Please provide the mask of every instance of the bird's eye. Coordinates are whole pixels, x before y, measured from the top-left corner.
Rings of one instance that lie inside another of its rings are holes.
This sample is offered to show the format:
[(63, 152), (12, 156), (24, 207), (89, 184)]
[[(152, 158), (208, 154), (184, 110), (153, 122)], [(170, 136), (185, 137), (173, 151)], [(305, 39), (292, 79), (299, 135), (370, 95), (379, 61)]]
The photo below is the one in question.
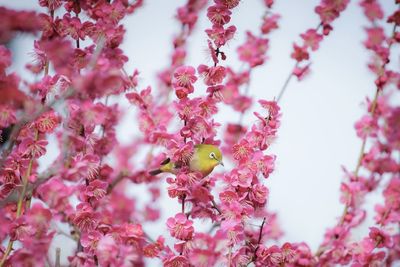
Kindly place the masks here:
[(211, 152), (209, 155), (210, 159), (215, 159), (216, 157), (214, 152)]

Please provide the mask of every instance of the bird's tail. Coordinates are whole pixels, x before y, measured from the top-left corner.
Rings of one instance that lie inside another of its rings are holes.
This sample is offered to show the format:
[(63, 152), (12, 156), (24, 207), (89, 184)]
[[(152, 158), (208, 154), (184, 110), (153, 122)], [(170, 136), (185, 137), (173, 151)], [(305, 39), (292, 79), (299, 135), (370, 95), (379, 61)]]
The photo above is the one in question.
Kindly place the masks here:
[(150, 171), (149, 172), (150, 175), (154, 176), (164, 172), (169, 172), (171, 171), (173, 166), (169, 157), (162, 162), (161, 163), (161, 168)]
[(149, 174), (153, 176), (157, 175), (163, 172), (161, 169), (154, 169), (156, 170), (149, 171)]

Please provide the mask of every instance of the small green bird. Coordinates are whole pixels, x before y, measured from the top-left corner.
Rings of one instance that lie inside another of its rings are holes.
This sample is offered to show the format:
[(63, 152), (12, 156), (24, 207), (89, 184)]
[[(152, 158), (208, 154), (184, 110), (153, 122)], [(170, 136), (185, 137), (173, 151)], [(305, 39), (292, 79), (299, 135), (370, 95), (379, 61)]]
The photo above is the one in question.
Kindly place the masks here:
[[(198, 144), (200, 145), (195, 145), (195, 149), (193, 154), (189, 161), (188, 167), (192, 171), (196, 171), (202, 173), (203, 177), (205, 177), (210, 174), (217, 165), (225, 166), (222, 161), (222, 154), (219, 148), (213, 145), (207, 144)], [(182, 164), (173, 162), (168, 158), (162, 162), (160, 168), (149, 172), (150, 175), (155, 175), (166, 172), (175, 174), (178, 168), (182, 167)]]

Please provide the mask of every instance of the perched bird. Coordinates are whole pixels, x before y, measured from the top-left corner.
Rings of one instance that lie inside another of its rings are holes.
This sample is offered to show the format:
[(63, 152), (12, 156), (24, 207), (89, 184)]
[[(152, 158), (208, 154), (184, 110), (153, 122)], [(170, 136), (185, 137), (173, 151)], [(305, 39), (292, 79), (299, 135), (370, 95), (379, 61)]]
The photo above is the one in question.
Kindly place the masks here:
[[(222, 161), (222, 154), (218, 147), (208, 144), (200, 144), (195, 146), (194, 153), (190, 159), (188, 166), (191, 171), (196, 171), (202, 173), (203, 177), (205, 177), (212, 172), (214, 168), (218, 165), (224, 165)], [(162, 162), (160, 168), (149, 172), (150, 175), (156, 175), (165, 172), (171, 173), (175, 174), (177, 170), (182, 167), (182, 163), (173, 162), (168, 158)]]

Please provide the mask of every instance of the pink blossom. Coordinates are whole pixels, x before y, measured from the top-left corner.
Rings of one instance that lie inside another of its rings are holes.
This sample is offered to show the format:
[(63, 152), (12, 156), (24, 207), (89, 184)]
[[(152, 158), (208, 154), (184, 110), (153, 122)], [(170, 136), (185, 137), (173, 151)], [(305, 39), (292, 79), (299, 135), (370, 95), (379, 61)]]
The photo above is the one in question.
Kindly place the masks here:
[(0, 106), (1, 111), (0, 114), (0, 126), (1, 128), (5, 128), (11, 125), (12, 124), (16, 123), (16, 116), (15, 112), (11, 107), (7, 106)]
[(151, 93), (151, 88), (150, 86), (145, 89), (144, 89), (139, 93), (134, 92), (128, 93), (126, 94), (126, 98), (133, 104), (138, 106), (141, 109), (147, 109), (152, 100)]
[(40, 132), (45, 133), (49, 133), (53, 132), (55, 128), (59, 125), (60, 121), (60, 117), (53, 111), (49, 111), (51, 112), (44, 113), (41, 117), (39, 117), (37, 121), (36, 119), (35, 126)]
[(250, 107), (252, 104), (252, 99), (249, 97), (242, 95), (238, 95), (240, 96), (235, 97), (232, 102), (232, 105), (235, 110), (239, 112), (243, 112), (250, 108)]
[(152, 243), (147, 245), (143, 248), (143, 252), (146, 257), (151, 257), (149, 258), (157, 257), (159, 254), (164, 248), (164, 238), (161, 236), (160, 236), (155, 243)]
[(68, 13), (63, 16), (63, 18), (55, 22), (59, 24), (57, 28), (58, 28), (58, 33), (62, 36), (67, 36), (67, 35), (76, 40), (80, 39), (84, 39), (85, 35), (85, 34), (81, 29), (82, 27), (80, 19), (76, 17), (73, 17)]
[(377, 52), (380, 48), (385, 39), (385, 36), (383, 28), (378, 27), (375, 27), (371, 28), (366, 28), (366, 33), (367, 31), (368, 38), (364, 43), (367, 49), (376, 50)]
[(215, 6), (210, 6), (207, 10), (207, 16), (209, 19), (213, 24), (223, 25), (229, 23), (230, 19), (231, 19), (230, 14), (231, 16), (231, 11), (224, 5), (213, 5)]
[(192, 29), (194, 26), (198, 18), (197, 12), (190, 6), (188, 4), (177, 9), (177, 19), (183, 24), (181, 25), (186, 25), (186, 23), (189, 27), (189, 29)]
[(389, 23), (393, 23), (397, 25), (400, 25), (400, 13), (398, 10), (396, 11), (391, 15), (389, 17), (387, 21)]
[(239, 4), (240, 0), (215, 0), (215, 3), (223, 5), (228, 8), (231, 9), (235, 7)]
[(186, 174), (179, 174), (179, 179), (167, 178), (167, 183), (169, 184), (168, 188), (167, 186), (168, 194), (171, 198), (175, 198), (176, 197), (181, 198), (189, 193), (188, 187), (187, 186), (189, 178), (188, 177)]
[(52, 216), (52, 213), (46, 208), (42, 205), (38, 203), (32, 205), (26, 217), (26, 220), (27, 224), (34, 228), (36, 233), (37, 237), (41, 236), (43, 234), (47, 233)]
[(316, 260), (314, 258), (308, 245), (303, 242), (296, 245), (296, 252), (297, 256), (294, 264), (301, 265), (314, 265), (316, 264)]
[(229, 245), (235, 246), (233, 245), (239, 244), (245, 239), (245, 235), (243, 234), (244, 230), (242, 224), (236, 221), (228, 220), (224, 220), (222, 223), (220, 232), (221, 231), (225, 233), (224, 234), (229, 241)]
[(74, 80), (74, 86), (82, 93), (92, 97), (98, 97), (107, 94), (114, 94), (122, 92), (124, 89), (124, 81), (119, 71), (115, 69), (116, 70), (105, 72), (100, 71), (96, 72), (88, 72), (86, 75)]
[(295, 248), (289, 243), (287, 242), (283, 244), (281, 248), (282, 254), (282, 255), (284, 258), (285, 262), (290, 263), (294, 262), (296, 256), (295, 252)]
[(363, 166), (372, 172), (382, 174), (388, 172), (396, 173), (400, 167), (394, 159), (387, 155), (382, 155), (383, 149), (378, 146), (373, 146), (369, 151), (369, 152), (365, 154), (362, 160), (362, 166)]
[[(274, 30), (278, 29), (279, 28), (278, 23), (279, 18), (280, 20), (280, 15), (276, 14), (270, 14), (272, 15), (265, 16), (263, 20), (263, 23), (261, 27), (261, 30), (263, 34), (268, 34)], [(273, 4), (269, 4), (267, 5), (271, 5)], [(271, 0), (266, 0), (269, 1)]]
[(261, 244), (258, 248), (256, 253), (257, 257), (256, 266), (279, 266), (284, 262), (284, 258), (279, 247), (277, 246), (272, 246), (268, 248)]
[(120, 235), (125, 243), (131, 245), (137, 245), (144, 237), (144, 235), (142, 227), (140, 224), (126, 223), (128, 224), (123, 224), (119, 230), (120, 234)]
[(227, 203), (234, 201), (239, 201), (238, 196), (236, 192), (229, 190), (223, 190), (225, 191), (221, 192), (219, 196), (221, 201)]
[(363, 7), (365, 15), (370, 21), (374, 21), (378, 19), (382, 19), (384, 15), (380, 5), (377, 1), (375, 1), (364, 0), (360, 2), (360, 6)]
[(266, 59), (266, 55), (265, 55), (268, 48), (268, 39), (265, 39), (254, 36), (251, 32), (246, 32), (246, 41), (243, 45), (239, 46), (237, 50), (239, 55), (239, 59), (244, 62), (248, 63), (251, 67), (254, 67), (263, 64)]
[(98, 222), (97, 220), (97, 216), (93, 210), (89, 205), (85, 203), (82, 203), (77, 206), (77, 211), (75, 215), (73, 220), (74, 222), (80, 230), (85, 231), (93, 230), (96, 226)]
[(251, 170), (247, 169), (239, 169), (236, 174), (235, 172), (232, 178), (233, 179), (232, 184), (234, 186), (239, 186), (243, 188), (247, 188), (251, 187), (252, 182), (254, 177), (253, 176)]
[(319, 15), (321, 20), (324, 24), (328, 24), (330, 23), (338, 17), (339, 17), (340, 13), (341, 12), (346, 8), (349, 2), (349, 0), (340, 0), (338, 1), (321, 1), (321, 4), (315, 8), (315, 12)]
[(235, 159), (241, 161), (246, 161), (249, 157), (253, 150), (250, 143), (245, 139), (241, 139), (240, 142), (232, 146), (232, 154), (234, 158)]
[(383, 193), (383, 195), (385, 198), (385, 203), (388, 208), (395, 210), (399, 210), (400, 208), (400, 179), (399, 177), (395, 177), (390, 180), (390, 181), (388, 185), (385, 189)]
[(189, 137), (193, 139), (194, 140), (202, 140), (202, 138), (206, 138), (209, 134), (213, 133), (213, 125), (208, 124), (206, 120), (202, 117), (198, 116), (186, 122), (186, 126), (182, 128), (180, 133), (182, 137), (189, 138)]
[(179, 101), (174, 103), (174, 105), (178, 113), (178, 115), (181, 120), (188, 120), (188, 119), (193, 117), (196, 112), (200, 112), (199, 105), (200, 105), (201, 99), (197, 98), (191, 99), (184, 98)]
[(303, 40), (304, 40), (304, 44), (306, 47), (310, 47), (312, 51), (316, 51), (319, 47), (319, 43), (322, 41), (323, 37), (322, 35), (318, 34), (316, 30), (312, 29), (309, 29), (304, 33), (300, 35)]
[(195, 237), (191, 243), (192, 250), (189, 251), (189, 258), (191, 263), (196, 264), (196, 263), (202, 266), (209, 266), (214, 264), (212, 263), (218, 261), (218, 258), (221, 254), (221, 249), (224, 249), (220, 245), (224, 244), (223, 236), (217, 234), (214, 236), (204, 233), (198, 233)]
[(37, 253), (34, 253), (28, 249), (24, 248), (22, 248), (15, 251), (14, 252), (11, 257), (9, 261), (13, 263), (13, 266), (44, 266), (46, 261), (45, 260), (45, 255)]
[(193, 234), (194, 230), (192, 221), (187, 219), (185, 215), (181, 213), (179, 213), (175, 215), (176, 216), (168, 219), (166, 224), (172, 236), (178, 239), (183, 240), (188, 240), (192, 239)]
[(349, 184), (343, 183), (342, 182), (341, 188), (342, 194), (341, 201), (345, 204), (351, 206), (359, 206), (362, 199), (362, 195), (365, 194), (365, 193), (360, 182), (350, 182)]
[(46, 147), (48, 143), (46, 140), (36, 140), (36, 141), (31, 138), (25, 138), (21, 143), (19, 147), (19, 150), (21, 154), (26, 156), (33, 157), (39, 157), (45, 154), (46, 152)]
[(299, 62), (310, 59), (309, 58), (309, 54), (305, 46), (301, 47), (296, 44), (293, 45), (294, 49), (293, 54), (292, 52), (291, 57), (297, 61), (298, 62)]
[(194, 91), (192, 87), (175, 87), (175, 91), (176, 95), (178, 98), (179, 99), (185, 98), (190, 94), (194, 92)]
[(173, 77), (174, 77), (173, 82), (174, 87), (179, 87), (192, 88), (192, 84), (196, 82), (197, 78), (195, 75), (195, 70), (193, 67), (189, 66), (181, 66), (175, 70)]
[[(200, 114), (203, 118), (207, 119), (210, 118), (214, 115), (218, 113), (219, 110), (216, 104), (218, 102), (211, 98), (205, 98), (199, 105), (200, 110)], [(219, 124), (217, 123), (212, 122), (210, 123), (205, 123), (211, 125), (219, 126)]]
[(75, 267), (79, 267), (84, 266), (86, 267), (95, 265), (95, 262), (92, 256), (87, 253), (82, 252), (78, 252), (73, 256), (68, 257), (69, 263), (70, 261), (71, 266)]
[(369, 236), (371, 239), (375, 241), (375, 246), (378, 248), (384, 248), (382, 247), (390, 248), (393, 244), (393, 243), (389, 234), (375, 227), (370, 227), (370, 231)]
[(228, 124), (226, 128), (226, 130), (224, 134), (224, 140), (226, 144), (232, 146), (239, 141), (239, 140), (246, 132), (246, 128), (240, 125), (236, 124)]
[(100, 180), (93, 180), (86, 186), (84, 190), (81, 191), (81, 195), (80, 198), (84, 201), (86, 201), (90, 203), (93, 201), (97, 201), (104, 197), (107, 193), (108, 183), (105, 182)]
[(383, 131), (384, 134), (388, 142), (393, 148), (398, 149), (400, 148), (400, 129), (399, 131), (400, 123), (400, 108), (391, 109), (386, 119), (385, 125)]
[(214, 43), (216, 47), (220, 47), (224, 45), (230, 40), (232, 39), (236, 31), (236, 27), (232, 25), (226, 28), (226, 29), (222, 26), (214, 24), (212, 28), (211, 29), (207, 29), (206, 32), (209, 37)]
[(88, 155), (86, 155), (79, 154), (72, 158), (71, 167), (67, 172), (68, 176), (71, 180), (75, 180), (83, 178), (90, 180), (94, 179), (98, 173), (99, 159), (96, 155), (86, 154)]
[(46, 40), (40, 41), (40, 47), (47, 57), (47, 59), (51, 61), (56, 71), (60, 74), (68, 76), (75, 71), (71, 69), (72, 65), (73, 53), (73, 48), (70, 42), (61, 38), (56, 38), (52, 41)]
[(11, 192), (15, 189), (16, 185), (17, 184), (13, 183), (7, 182), (8, 183), (3, 183), (0, 187), (0, 199), (4, 199), (8, 197)]
[(280, 108), (277, 102), (276, 101), (258, 100), (259, 104), (265, 109), (266, 109), (268, 113), (267, 116), (268, 117), (271, 119), (277, 118), (279, 115)]
[(207, 88), (207, 93), (209, 93), (210, 98), (214, 99), (219, 102), (223, 100), (222, 91), (224, 88), (224, 86), (222, 85), (217, 85), (215, 86), (211, 86)]
[(167, 258), (167, 259), (163, 261), (164, 266), (167, 267), (188, 267), (190, 266), (188, 261), (186, 257), (182, 256), (172, 256), (174, 257)]
[(69, 203), (68, 198), (73, 192), (73, 188), (65, 185), (62, 180), (57, 177), (55, 177), (38, 187), (37, 192), (42, 200), (51, 208), (58, 210), (62, 210), (68, 214), (71, 208)]
[(81, 245), (90, 252), (92, 252), (96, 251), (99, 240), (104, 236), (99, 232), (97, 231), (88, 231), (90, 232), (86, 232), (82, 233), (80, 241)]
[(193, 186), (192, 188), (191, 197), (195, 200), (193, 201), (207, 203), (211, 201), (213, 198), (208, 189), (203, 186)]
[(199, 75), (203, 75), (205, 84), (209, 86), (213, 86), (214, 85), (219, 84), (222, 82), (226, 75), (226, 70), (224, 67), (220, 66), (212, 67), (208, 67), (205, 65), (199, 65), (198, 70), (197, 68)]
[(159, 209), (151, 207), (153, 206), (151, 205), (146, 205), (144, 213), (145, 215), (145, 219), (149, 221), (156, 221), (160, 219), (160, 213)]
[(4, 46), (5, 45), (0, 45), (0, 73), (3, 73), (5, 69), (9, 67), (10, 66), (12, 62), (11, 61), (11, 51)]
[(251, 201), (253, 201), (260, 205), (264, 205), (267, 201), (268, 196), (269, 192), (268, 188), (263, 185), (259, 184), (255, 184), (251, 189), (249, 196)]
[(356, 122), (355, 127), (357, 132), (357, 136), (363, 139), (367, 138), (368, 137), (376, 137), (377, 135), (377, 130), (378, 126), (376, 121), (375, 118), (372, 117), (368, 115), (364, 115), (361, 119), (360, 121)]
[(39, 0), (39, 2), (40, 6), (45, 7), (46, 7), (50, 10), (53, 11), (60, 7), (62, 4), (63, 3), (59, 0)]
[(0, 15), (2, 18), (2, 24), (1, 29), (2, 29), (0, 37), (0, 43), (4, 44), (8, 42), (13, 38), (15, 33), (20, 32), (34, 33), (39, 30), (40, 30), (41, 26), (40, 19), (36, 12), (30, 11), (18, 11), (1, 7), (0, 10)]
[[(173, 159), (175, 162), (179, 162), (188, 163), (191, 158), (193, 154), (194, 149), (194, 145), (193, 142), (189, 142), (185, 144), (176, 144), (175, 142), (171, 142), (170, 145), (170, 149), (172, 149), (173, 153)], [(179, 147), (176, 145), (180, 145), (180, 147)]]
[(297, 77), (299, 81), (303, 80), (310, 72), (310, 65), (312, 64), (308, 64), (303, 67), (296, 66), (293, 71), (293, 74)]
[(104, 235), (98, 242), (97, 247), (96, 254), (98, 258), (99, 264), (104, 266), (107, 265), (112, 265), (116, 263), (117, 263), (118, 257), (118, 245), (115, 239), (110, 235)]

